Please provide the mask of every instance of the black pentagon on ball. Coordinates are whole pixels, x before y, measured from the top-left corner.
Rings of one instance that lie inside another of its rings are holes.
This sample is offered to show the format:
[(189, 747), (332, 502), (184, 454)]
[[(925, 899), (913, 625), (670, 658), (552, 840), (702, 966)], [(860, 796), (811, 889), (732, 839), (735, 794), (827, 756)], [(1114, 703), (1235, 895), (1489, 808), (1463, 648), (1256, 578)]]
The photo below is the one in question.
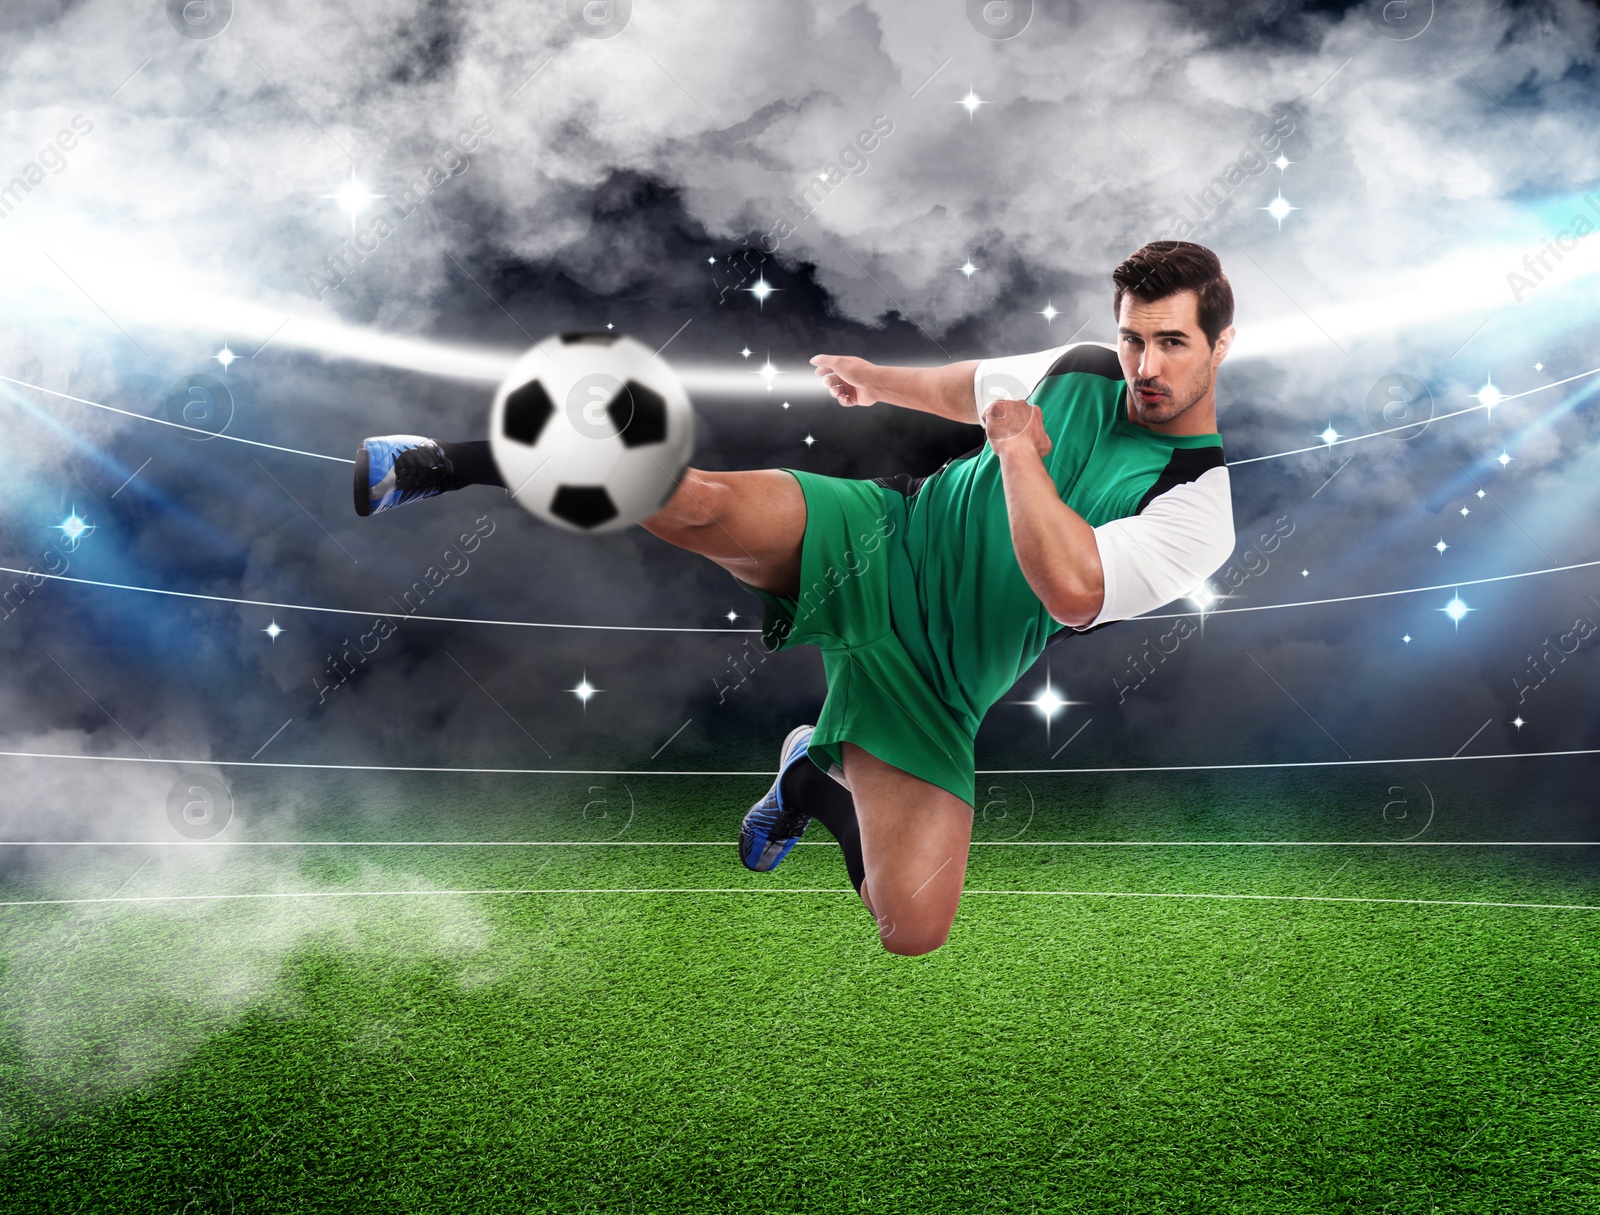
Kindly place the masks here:
[(667, 433), (667, 406), (663, 396), (630, 379), (606, 407), (608, 415), (624, 445), (631, 448), (664, 441)]
[(560, 334), (560, 340), (564, 345), (585, 344), (609, 345), (615, 342), (619, 335), (601, 331), (576, 331)]
[(502, 428), (505, 438), (531, 446), (537, 442), (545, 426), (556, 410), (544, 386), (537, 380), (532, 380), (511, 392), (506, 399)]
[(549, 509), (552, 515), (579, 528), (592, 529), (617, 517), (619, 512), (605, 488), (597, 486), (572, 486), (562, 485), (555, 494)]

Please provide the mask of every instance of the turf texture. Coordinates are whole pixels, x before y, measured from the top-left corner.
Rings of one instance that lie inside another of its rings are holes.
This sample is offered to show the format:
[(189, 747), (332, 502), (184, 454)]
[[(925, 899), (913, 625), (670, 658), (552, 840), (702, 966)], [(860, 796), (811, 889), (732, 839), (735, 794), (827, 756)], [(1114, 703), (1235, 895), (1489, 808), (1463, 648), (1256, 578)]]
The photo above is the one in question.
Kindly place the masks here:
[(0, 1210), (39, 1212), (1388, 1212), (1600, 1213), (1600, 909), (1600, 848), (1447, 845), (1518, 838), (1486, 814), (1410, 815), (1322, 777), (1005, 777), (982, 786), (967, 893), (949, 944), (920, 959), (885, 954), (821, 827), (771, 876), (745, 873), (731, 843), (739, 815), (765, 786), (758, 778), (458, 779), (240, 774), (237, 817), (215, 842), (189, 846), (156, 824), (124, 826), (125, 845), (7, 849), (0, 897), (0, 913)]

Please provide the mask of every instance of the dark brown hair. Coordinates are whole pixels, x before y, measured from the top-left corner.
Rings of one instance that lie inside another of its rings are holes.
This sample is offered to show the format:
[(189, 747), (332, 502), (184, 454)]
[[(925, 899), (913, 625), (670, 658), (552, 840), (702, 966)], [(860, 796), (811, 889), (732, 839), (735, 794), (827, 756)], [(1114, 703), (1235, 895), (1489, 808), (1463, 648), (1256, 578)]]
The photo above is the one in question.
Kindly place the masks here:
[(1123, 296), (1130, 293), (1146, 303), (1153, 303), (1186, 289), (1196, 291), (1199, 323), (1213, 349), (1221, 332), (1232, 323), (1234, 304), (1231, 287), (1214, 252), (1196, 243), (1179, 240), (1160, 240), (1147, 243), (1124, 260), (1112, 273), (1114, 284), (1114, 316), (1119, 319)]

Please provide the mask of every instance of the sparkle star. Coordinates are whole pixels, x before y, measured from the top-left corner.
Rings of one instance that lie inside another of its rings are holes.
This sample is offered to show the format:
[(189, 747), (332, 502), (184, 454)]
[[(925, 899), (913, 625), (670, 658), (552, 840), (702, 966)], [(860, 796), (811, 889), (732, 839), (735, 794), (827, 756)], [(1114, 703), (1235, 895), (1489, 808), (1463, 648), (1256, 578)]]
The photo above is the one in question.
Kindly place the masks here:
[(1544, 366), (1542, 362), (1535, 362), (1534, 369), (1541, 372)]
[(1054, 714), (1069, 703), (1055, 694), (1052, 688), (1047, 684), (1045, 689), (1038, 694), (1032, 701), (1024, 702), (1035, 706), (1047, 719), (1053, 719)]
[(1288, 166), (1295, 162), (1289, 161), (1282, 153), (1272, 163), (1279, 168), (1280, 172), (1284, 171)]
[(1441, 538), (1435, 546), (1436, 550), (1442, 555), (1450, 546)]
[(232, 362), (237, 360), (238, 356), (225, 344), (221, 351), (211, 357), (220, 363), (225, 372), (227, 371)]
[(278, 635), (285, 631), (281, 627), (276, 625), (275, 618), (269, 625), (261, 631), (267, 634), (274, 644)]
[(1492, 384), (1492, 379), (1486, 379), (1486, 383), (1474, 396), (1491, 414), (1494, 406), (1504, 399), (1504, 396), (1497, 387)]
[(1286, 201), (1282, 196), (1280, 191), (1277, 197), (1270, 203), (1261, 209), (1268, 211), (1276, 220), (1280, 231), (1283, 220), (1290, 212), (1299, 209)]
[(384, 196), (372, 193), (367, 186), (356, 179), (353, 164), (350, 178), (331, 194), (322, 196), (333, 200), (351, 216), (352, 228), (357, 217), (365, 210), (371, 202)]
[(785, 401), (780, 404), (782, 404), (782, 408), (787, 409), (790, 407), (790, 403), (787, 401)]
[(959, 269), (969, 280), (976, 271), (977, 267), (971, 263), (969, 258)]
[(1412, 641), (1412, 637), (1408, 634), (1406, 634), (1402, 637), (1402, 641), (1407, 644), (1408, 644)]
[(602, 690), (591, 685), (587, 679), (585, 670), (579, 684), (567, 690), (578, 696), (586, 712), (587, 700)]
[(747, 359), (751, 357), (752, 351), (746, 346), (739, 352), (743, 358)]
[(1497, 462), (1501, 464), (1502, 468), (1509, 464), (1514, 457), (1511, 457), (1503, 450), (1501, 454), (1496, 458)]
[(1477, 492), (1476, 495), (1480, 500), (1486, 496), (1486, 491), (1480, 488)]
[(757, 282), (745, 290), (752, 294), (763, 307), (767, 298), (778, 290), (767, 283), (763, 276), (758, 278)]
[(1437, 609), (1447, 614), (1459, 630), (1459, 622), (1471, 611), (1476, 609), (1469, 608), (1460, 598), (1458, 593), (1444, 607)]
[(966, 108), (968, 112), (970, 121), (977, 108), (985, 102), (977, 96), (969, 84), (969, 92), (956, 103)]
[(1459, 513), (1464, 517), (1470, 514), (1470, 509), (1466, 506), (1464, 504)]
[(726, 617), (732, 624), (738, 617), (737, 613), (731, 610), (730, 610)]
[(1071, 704), (1075, 703), (1057, 694), (1047, 671), (1046, 685), (1030, 700), (1019, 702), (1033, 707), (1045, 718), (1048, 739), (1051, 725), (1056, 714)]
[(1519, 714), (1512, 722), (1513, 725), (1520, 730), (1523, 725), (1526, 724), (1525, 720), (1521, 718)]
[(772, 363), (769, 357), (761, 368), (757, 369), (754, 373), (764, 379), (767, 392), (773, 391), (773, 381), (780, 372)]
[(803, 441), (808, 447), (812, 446), (816, 441), (812, 435), (808, 434)]
[(1190, 593), (1187, 597), (1204, 612), (1218, 598), (1208, 585), (1202, 584)]
[(1048, 323), (1052, 323), (1056, 316), (1060, 315), (1059, 310), (1054, 309), (1053, 302), (1047, 301), (1045, 308), (1039, 311), (1039, 315), (1044, 316)]
[(62, 533), (64, 546), (70, 551), (76, 549), (80, 542), (95, 530), (95, 525), (78, 516), (74, 506), (69, 516), (54, 528)]
[(1340, 437), (1339, 433), (1330, 424), (1318, 437), (1322, 439), (1326, 444), (1331, 445), (1337, 441)]
[(372, 194), (361, 184), (353, 180), (338, 188), (334, 196), (341, 207), (353, 217), (358, 216), (366, 207), (368, 203), (379, 196)]

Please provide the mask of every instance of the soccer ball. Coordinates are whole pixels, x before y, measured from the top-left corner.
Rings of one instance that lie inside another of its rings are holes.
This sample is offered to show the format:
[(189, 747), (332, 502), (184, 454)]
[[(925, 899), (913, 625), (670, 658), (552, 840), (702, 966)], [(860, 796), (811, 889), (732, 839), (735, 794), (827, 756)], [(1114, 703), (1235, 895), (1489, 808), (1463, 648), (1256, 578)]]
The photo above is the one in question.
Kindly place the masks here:
[(495, 395), (490, 424), (491, 451), (498, 469), (518, 503), (543, 520), (569, 530), (594, 533), (621, 530), (658, 511), (677, 488), (693, 449), (693, 412), (686, 392), (668, 364), (635, 339), (608, 333), (569, 333), (543, 339), (516, 362)]

